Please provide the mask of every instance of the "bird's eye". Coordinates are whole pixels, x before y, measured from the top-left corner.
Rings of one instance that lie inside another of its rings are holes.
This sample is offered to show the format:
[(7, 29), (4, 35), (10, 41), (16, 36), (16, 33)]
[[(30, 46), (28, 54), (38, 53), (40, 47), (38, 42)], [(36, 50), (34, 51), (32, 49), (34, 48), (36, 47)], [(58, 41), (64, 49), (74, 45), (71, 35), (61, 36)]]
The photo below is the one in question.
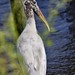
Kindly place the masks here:
[(24, 2), (24, 5), (27, 5), (27, 2)]
[(30, 1), (28, 0), (25, 2), (24, 1), (24, 5), (30, 4)]
[(24, 3), (24, 5), (27, 5), (27, 3)]
[(34, 4), (36, 4), (36, 1), (34, 1)]

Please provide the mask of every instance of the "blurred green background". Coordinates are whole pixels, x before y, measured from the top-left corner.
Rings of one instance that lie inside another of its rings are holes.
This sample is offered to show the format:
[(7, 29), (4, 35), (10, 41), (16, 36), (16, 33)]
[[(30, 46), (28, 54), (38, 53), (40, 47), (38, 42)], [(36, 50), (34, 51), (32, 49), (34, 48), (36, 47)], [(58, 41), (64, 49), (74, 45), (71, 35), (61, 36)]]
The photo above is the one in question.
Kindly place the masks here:
[(0, 40), (1, 38), (0, 43), (0, 75), (25, 75), (25, 73), (23, 73), (23, 70), (25, 69), (22, 69), (24, 65), (22, 67), (22, 63), (21, 66), (19, 63), (17, 51), (16, 46), (17, 39), (19, 35), (22, 31), (24, 27), (25, 23), (25, 15), (23, 10), (22, 7), (20, 0), (16, 1), (18, 0), (10, 0), (10, 8), (11, 6), (10, 10), (11, 10), (9, 14), (7, 14), (3, 15), (8, 17), (7, 18), (4, 22), (3, 26), (0, 30)]

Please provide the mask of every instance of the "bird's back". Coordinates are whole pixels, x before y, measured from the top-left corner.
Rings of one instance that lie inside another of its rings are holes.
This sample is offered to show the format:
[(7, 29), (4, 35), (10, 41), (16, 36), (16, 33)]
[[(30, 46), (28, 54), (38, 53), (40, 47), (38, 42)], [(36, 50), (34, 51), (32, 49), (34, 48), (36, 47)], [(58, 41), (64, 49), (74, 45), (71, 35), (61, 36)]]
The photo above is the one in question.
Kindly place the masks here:
[(25, 67), (26, 65), (28, 75), (46, 75), (46, 56), (44, 46), (42, 40), (38, 34), (33, 32), (25, 32), (27, 31), (23, 32), (22, 33), (19, 38), (17, 43), (17, 47), (19, 52), (23, 57), (25, 63)]

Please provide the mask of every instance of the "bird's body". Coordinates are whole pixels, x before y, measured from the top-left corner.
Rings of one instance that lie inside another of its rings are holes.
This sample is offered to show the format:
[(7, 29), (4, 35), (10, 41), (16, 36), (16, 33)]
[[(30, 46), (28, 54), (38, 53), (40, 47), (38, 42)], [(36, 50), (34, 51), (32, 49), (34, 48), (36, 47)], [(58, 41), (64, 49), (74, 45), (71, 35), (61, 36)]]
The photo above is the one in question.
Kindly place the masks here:
[(44, 46), (42, 40), (38, 34), (37, 33), (35, 22), (34, 18), (30, 18), (27, 20), (27, 24), (24, 31), (23, 31), (18, 40), (18, 51), (20, 51), (20, 53), (23, 57), (27, 71), (28, 75), (46, 75), (46, 56)]
[(35, 20), (34, 15), (34, 11), (37, 12), (37, 13), (46, 25), (48, 28), (49, 29), (47, 22), (46, 22), (44, 17), (39, 9), (39, 8), (36, 3), (35, 0), (26, 0), (24, 3), (26, 14), (27, 18), (26, 27), (25, 28), (21, 34), (18, 39), (17, 45), (18, 51), (21, 55), (23, 58), (25, 65), (27, 73), (27, 75), (46, 75), (46, 57), (45, 50), (43, 42), (41, 38), (38, 34), (37, 32)]

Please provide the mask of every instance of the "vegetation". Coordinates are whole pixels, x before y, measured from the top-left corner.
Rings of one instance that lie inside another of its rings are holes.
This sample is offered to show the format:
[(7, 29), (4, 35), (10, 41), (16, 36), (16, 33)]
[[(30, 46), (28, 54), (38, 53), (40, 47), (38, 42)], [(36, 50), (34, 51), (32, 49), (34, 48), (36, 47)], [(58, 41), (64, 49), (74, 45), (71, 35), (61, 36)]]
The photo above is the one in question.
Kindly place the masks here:
[(21, 57), (19, 57), (19, 55), (17, 53), (16, 45), (17, 39), (19, 35), (23, 29), (23, 25), (25, 24), (25, 17), (23, 13), (22, 15), (23, 11), (21, 7), (21, 4), (19, 0), (17, 1), (18, 0), (14, 1), (16, 0), (11, 0), (11, 11), (13, 12), (10, 12), (8, 18), (4, 24), (2, 28), (1, 30), (0, 28), (0, 40), (1, 38), (0, 43), (0, 75), (25, 75), (25, 69), (23, 69), (24, 63), (23, 65), (21, 61), (21, 64), (19, 64), (19, 60), (22, 61)]

